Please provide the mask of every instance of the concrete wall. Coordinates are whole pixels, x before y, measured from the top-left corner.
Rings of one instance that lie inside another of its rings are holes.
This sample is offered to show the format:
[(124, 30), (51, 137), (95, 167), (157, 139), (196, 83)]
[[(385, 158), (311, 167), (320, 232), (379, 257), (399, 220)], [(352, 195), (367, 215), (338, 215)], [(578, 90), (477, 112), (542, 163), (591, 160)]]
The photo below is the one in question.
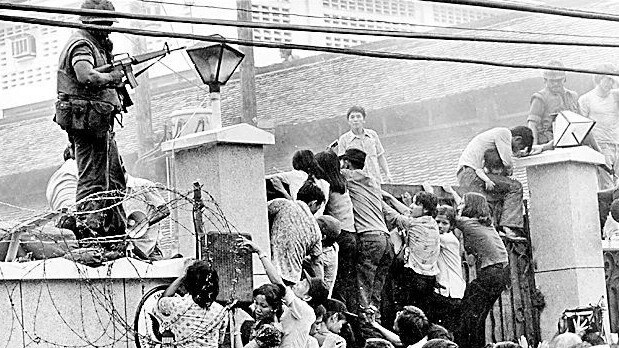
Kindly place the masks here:
[(0, 346), (13, 348), (26, 347), (84, 346), (135, 347), (133, 340), (133, 323), (136, 310), (143, 295), (152, 288), (161, 284), (168, 284), (182, 272), (184, 259), (157, 262), (151, 265), (135, 260), (121, 259), (97, 268), (88, 267), (60, 258), (43, 261), (20, 263), (0, 263), (0, 333)]

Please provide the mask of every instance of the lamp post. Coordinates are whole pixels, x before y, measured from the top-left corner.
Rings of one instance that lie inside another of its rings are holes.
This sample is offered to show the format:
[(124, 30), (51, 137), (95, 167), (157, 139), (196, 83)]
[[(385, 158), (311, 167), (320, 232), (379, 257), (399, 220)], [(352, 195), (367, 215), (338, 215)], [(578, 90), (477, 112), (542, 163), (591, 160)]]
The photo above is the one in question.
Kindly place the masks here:
[[(205, 44), (199, 44), (186, 50), (201, 78), (204, 84), (209, 85), (212, 113), (212, 124), (215, 129), (222, 127), (221, 117), (220, 94), (220, 86), (225, 85), (236, 69), (244, 58), (244, 54), (224, 42), (219, 43)], [(223, 37), (216, 35), (218, 37)]]

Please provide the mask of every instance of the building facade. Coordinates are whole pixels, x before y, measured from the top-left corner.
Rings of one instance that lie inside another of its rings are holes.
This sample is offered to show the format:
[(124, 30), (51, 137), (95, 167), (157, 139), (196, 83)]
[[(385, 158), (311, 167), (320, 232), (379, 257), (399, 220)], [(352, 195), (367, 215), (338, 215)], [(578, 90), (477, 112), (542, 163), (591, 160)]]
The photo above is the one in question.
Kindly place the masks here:
[[(251, 18), (256, 22), (383, 30), (427, 31), (434, 26), (448, 26), (474, 21), (491, 16), (493, 12), (489, 9), (427, 3), (409, 0), (253, 0), (251, 4)], [(72, 31), (68, 28), (33, 25), (24, 23), (0, 22), (0, 122), (7, 122), (53, 114), (53, 102), (56, 92), (56, 72), (59, 54)], [(230, 1), (223, 6), (218, 0), (182, 0), (178, 4), (138, 1), (113, 1), (118, 11), (136, 13), (185, 17), (226, 19), (233, 20), (237, 18), (236, 2)], [(293, 43), (342, 48), (360, 45), (382, 38), (378, 37), (262, 29), (253, 29), (253, 40), (280, 43)], [(216, 33), (228, 37), (237, 37), (237, 28), (162, 22), (134, 21), (121, 19), (117, 25), (152, 30), (207, 35)], [(116, 53), (143, 51), (160, 50), (166, 40), (170, 47), (190, 46), (196, 43), (187, 40), (150, 37), (142, 38), (124, 34), (112, 33)], [(255, 48), (255, 66), (264, 66), (315, 54), (317, 52), (263, 48)], [(186, 55), (182, 53), (167, 57), (163, 64), (157, 64), (148, 71), (151, 77), (169, 75), (193, 69)], [(79, 8), (81, 0), (31, 0), (18, 2), (24, 4), (70, 8)], [(74, 22), (78, 20), (75, 15), (41, 15), (37, 13), (37, 17)]]

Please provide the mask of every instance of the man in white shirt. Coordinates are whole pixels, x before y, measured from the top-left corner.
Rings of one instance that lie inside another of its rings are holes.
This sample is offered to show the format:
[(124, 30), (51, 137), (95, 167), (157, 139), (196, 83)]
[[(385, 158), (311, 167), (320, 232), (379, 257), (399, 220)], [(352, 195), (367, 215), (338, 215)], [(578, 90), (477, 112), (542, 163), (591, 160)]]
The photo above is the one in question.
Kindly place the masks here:
[[(381, 143), (377, 133), (373, 130), (364, 128), (366, 120), (366, 113), (363, 107), (357, 106), (352, 106), (347, 113), (347, 119), (350, 126), (350, 131), (345, 133), (339, 137), (337, 144), (337, 154), (342, 156), (348, 148), (355, 148), (363, 151), (366, 155), (364, 170), (379, 183), (392, 183), (391, 174), (385, 156), (385, 151)], [(380, 171), (381, 168), (386, 178), (383, 182)]]
[[(613, 188), (617, 182), (617, 174), (619, 171), (619, 90), (614, 89), (616, 82), (613, 76), (597, 74), (592, 77), (595, 84), (594, 88), (580, 97), (578, 101), (580, 112), (583, 116), (590, 118), (596, 122), (592, 132), (594, 138), (597, 142), (601, 153), (605, 155), (607, 164), (611, 168), (611, 172), (599, 167), (598, 174), (599, 189), (602, 190)], [(606, 72), (615, 72), (616, 68), (611, 64), (604, 64), (596, 67), (596, 70)]]
[[(516, 180), (505, 176), (486, 173), (484, 169), (484, 155), (487, 150), (496, 149), (502, 161), (507, 175), (512, 175), (513, 169), (512, 154), (521, 155), (523, 150), (527, 155), (533, 147), (533, 135), (530, 128), (523, 126), (519, 126), (511, 129), (499, 127), (488, 130), (475, 136), (464, 149), (458, 162), (457, 177), (459, 186), (467, 192), (477, 192), (502, 201), (500, 219), (495, 223), (502, 229), (506, 236), (512, 239), (524, 239), (519, 235), (523, 227), (523, 193), (522, 184)], [(494, 187), (498, 184), (508, 187), (507, 192), (496, 192)]]

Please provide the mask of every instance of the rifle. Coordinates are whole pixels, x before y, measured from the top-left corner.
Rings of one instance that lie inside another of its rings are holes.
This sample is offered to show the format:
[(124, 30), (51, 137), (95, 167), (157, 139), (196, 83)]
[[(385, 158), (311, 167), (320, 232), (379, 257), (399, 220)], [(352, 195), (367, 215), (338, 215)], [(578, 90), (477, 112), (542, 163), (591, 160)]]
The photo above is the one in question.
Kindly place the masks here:
[[(132, 66), (157, 58), (158, 61), (171, 52), (183, 49), (186, 47), (179, 47), (174, 49), (170, 49), (166, 41), (162, 50), (155, 51), (137, 55), (131, 56), (127, 53), (116, 55), (114, 60), (111, 63), (95, 68), (96, 71), (103, 73), (108, 73), (116, 69), (121, 68), (125, 74), (125, 80), (123, 81), (121, 86), (117, 86), (116, 88), (121, 100), (123, 112), (127, 112), (127, 107), (134, 105), (126, 88), (126, 84), (129, 84), (133, 88), (137, 87), (138, 85), (136, 78), (138, 77), (155, 63), (156, 61), (143, 68), (134, 74)], [(120, 56), (123, 56), (121, 58), (117, 59), (115, 58)]]

